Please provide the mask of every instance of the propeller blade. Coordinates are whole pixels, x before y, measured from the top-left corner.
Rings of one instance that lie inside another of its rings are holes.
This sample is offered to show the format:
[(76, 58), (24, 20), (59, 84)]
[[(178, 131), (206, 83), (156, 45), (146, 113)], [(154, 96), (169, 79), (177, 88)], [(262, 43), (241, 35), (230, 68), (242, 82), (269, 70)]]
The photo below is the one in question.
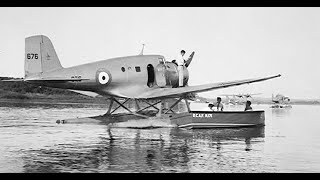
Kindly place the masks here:
[(192, 60), (195, 53), (196, 52), (192, 52), (185, 64), (185, 65), (187, 68), (190, 64)]

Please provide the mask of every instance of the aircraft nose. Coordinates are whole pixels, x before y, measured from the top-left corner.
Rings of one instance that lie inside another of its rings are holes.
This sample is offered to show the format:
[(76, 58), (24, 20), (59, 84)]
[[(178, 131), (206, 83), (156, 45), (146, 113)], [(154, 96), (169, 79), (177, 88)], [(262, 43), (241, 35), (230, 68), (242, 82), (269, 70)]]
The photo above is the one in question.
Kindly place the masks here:
[(111, 75), (109, 71), (105, 69), (99, 69), (96, 73), (96, 82), (101, 85), (105, 85), (110, 83), (111, 81)]

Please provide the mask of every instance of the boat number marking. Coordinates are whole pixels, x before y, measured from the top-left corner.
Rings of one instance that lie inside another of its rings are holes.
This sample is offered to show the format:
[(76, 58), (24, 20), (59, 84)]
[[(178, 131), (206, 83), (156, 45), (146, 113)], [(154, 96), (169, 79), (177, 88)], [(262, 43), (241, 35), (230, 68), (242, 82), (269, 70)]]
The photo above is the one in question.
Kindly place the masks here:
[(202, 118), (203, 117), (208, 118), (212, 118), (212, 114), (199, 114), (193, 113), (193, 117), (201, 117)]

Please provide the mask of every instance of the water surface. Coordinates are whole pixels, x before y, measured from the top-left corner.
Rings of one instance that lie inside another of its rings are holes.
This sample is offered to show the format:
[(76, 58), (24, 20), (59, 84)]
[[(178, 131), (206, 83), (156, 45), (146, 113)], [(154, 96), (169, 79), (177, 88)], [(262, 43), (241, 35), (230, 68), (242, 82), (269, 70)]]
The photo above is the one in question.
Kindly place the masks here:
[(96, 104), (56, 104), (14, 103), (2, 102), (0, 106), (0, 172), (117, 172), (204, 172), (208, 173), (221, 172), (238, 172), (242, 173), (261, 172), (320, 172), (320, 137), (318, 112), (320, 112), (320, 106), (304, 105), (295, 105), (290, 109), (272, 109), (267, 105), (253, 105), (253, 109), (265, 109), (266, 126), (261, 128), (244, 128), (200, 129), (192, 130), (169, 128), (168, 127), (147, 129), (108, 126), (102, 123), (62, 124), (57, 124), (55, 120), (91, 116), (104, 114), (107, 110), (107, 106)]

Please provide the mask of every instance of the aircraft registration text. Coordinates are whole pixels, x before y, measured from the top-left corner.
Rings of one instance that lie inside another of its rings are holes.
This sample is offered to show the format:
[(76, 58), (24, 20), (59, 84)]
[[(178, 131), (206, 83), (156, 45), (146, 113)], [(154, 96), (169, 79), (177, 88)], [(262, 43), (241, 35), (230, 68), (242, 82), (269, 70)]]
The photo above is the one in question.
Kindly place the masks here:
[(38, 54), (28, 53), (27, 55), (27, 59), (38, 59)]

